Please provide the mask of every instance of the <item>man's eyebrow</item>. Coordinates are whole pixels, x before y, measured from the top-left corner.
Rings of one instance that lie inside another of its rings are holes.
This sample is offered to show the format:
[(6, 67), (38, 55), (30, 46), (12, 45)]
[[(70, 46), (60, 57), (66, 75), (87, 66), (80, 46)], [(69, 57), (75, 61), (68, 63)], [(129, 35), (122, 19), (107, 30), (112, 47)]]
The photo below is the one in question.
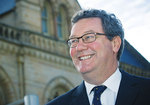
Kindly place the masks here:
[(91, 33), (92, 32), (93, 33), (95, 31), (91, 30), (87, 30), (89, 31), (85, 31), (84, 34)]
[[(89, 33), (93, 33), (95, 31), (91, 30), (87, 30), (89, 31), (85, 31), (82, 35)], [(72, 36), (68, 38), (70, 39), (75, 38), (78, 38), (77, 35), (70, 35)]]
[(77, 38), (76, 35), (70, 35), (72, 36), (68, 38), (70, 39), (75, 38)]

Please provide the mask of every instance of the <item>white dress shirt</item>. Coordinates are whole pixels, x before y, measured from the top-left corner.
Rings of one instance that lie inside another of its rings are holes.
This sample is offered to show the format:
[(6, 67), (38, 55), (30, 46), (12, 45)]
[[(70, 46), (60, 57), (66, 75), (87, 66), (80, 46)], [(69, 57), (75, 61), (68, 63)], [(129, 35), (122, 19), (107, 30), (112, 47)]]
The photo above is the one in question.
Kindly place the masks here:
[[(105, 91), (101, 94), (101, 101), (102, 105), (115, 105), (116, 100), (117, 96), (120, 83), (121, 79), (122, 75), (121, 77), (121, 71), (120, 73), (119, 69), (117, 69), (102, 85), (105, 85), (107, 87)], [(94, 96), (94, 92), (90, 90), (92, 90), (96, 85), (90, 84), (85, 81), (85, 85), (87, 94), (89, 101), (90, 105), (92, 105), (92, 101)]]

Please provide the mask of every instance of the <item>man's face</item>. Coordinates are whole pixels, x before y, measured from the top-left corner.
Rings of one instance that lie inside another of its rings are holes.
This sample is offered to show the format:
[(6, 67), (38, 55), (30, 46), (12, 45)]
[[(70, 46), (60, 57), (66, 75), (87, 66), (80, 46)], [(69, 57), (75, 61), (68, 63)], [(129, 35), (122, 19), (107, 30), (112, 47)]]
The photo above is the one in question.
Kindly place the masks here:
[[(108, 68), (112, 62), (114, 54), (113, 49), (113, 45), (111, 41), (109, 41), (105, 35), (98, 35), (95, 37), (97, 37), (95, 41), (91, 43), (85, 43), (81, 40), (83, 39), (79, 39), (79, 42), (76, 47), (72, 48), (70, 48), (70, 54), (74, 64), (78, 71), (82, 74), (90, 73), (91, 72), (98, 71), (101, 73), (107, 68)], [(79, 37), (81, 37), (83, 34), (91, 32), (102, 33), (104, 33), (103, 28), (101, 22), (102, 21), (98, 18), (85, 18), (87, 19), (82, 19), (78, 21), (78, 22), (73, 25), (71, 32), (70, 38)]]

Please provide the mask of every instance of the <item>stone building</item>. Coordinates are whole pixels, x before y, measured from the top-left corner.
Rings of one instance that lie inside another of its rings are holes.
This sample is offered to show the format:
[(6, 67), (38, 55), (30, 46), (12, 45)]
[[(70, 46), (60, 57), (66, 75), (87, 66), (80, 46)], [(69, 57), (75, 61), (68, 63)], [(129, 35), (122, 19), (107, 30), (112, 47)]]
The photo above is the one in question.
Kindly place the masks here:
[(34, 94), (39, 95), (40, 105), (42, 105), (48, 101), (61, 94), (69, 90), (74, 87), (81, 82), (81, 78), (74, 68), (68, 53), (68, 47), (65, 42), (69, 35), (70, 25), (71, 27), (70, 20), (72, 16), (76, 11), (80, 9), (79, 3), (75, 0), (15, 0), (1, 0), (1, 6), (2, 8), (0, 14), (0, 82), (0, 105), (5, 105), (16, 101), (22, 99), (25, 95), (30, 94)]
[[(0, 5), (0, 68), (0, 105), (6, 105), (14, 102), (18, 102), (23, 99), (25, 95), (32, 94), (36, 94), (39, 98), (40, 105), (42, 105), (50, 100), (71, 89), (77, 85), (81, 83), (82, 79), (78, 72), (75, 69), (69, 56), (69, 49), (65, 42), (69, 35), (69, 31), (71, 28), (70, 20), (72, 16), (76, 11), (81, 9), (80, 5), (78, 4), (77, 0), (1, 0)], [(141, 76), (150, 77), (150, 69), (149, 62), (144, 59), (126, 40), (125, 52), (122, 57), (120, 67), (121, 68), (133, 74), (139, 75)], [(128, 60), (132, 61), (128, 63)], [(124, 59), (128, 57), (129, 59)], [(22, 105), (21, 103), (17, 105)]]

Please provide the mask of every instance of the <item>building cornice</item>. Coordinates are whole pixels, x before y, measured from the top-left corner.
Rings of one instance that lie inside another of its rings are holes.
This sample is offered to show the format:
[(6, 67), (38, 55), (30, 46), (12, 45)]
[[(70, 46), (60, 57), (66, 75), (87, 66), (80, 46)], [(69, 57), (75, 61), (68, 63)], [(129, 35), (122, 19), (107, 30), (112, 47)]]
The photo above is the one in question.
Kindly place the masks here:
[(49, 61), (51, 61), (54, 63), (62, 65), (66, 67), (73, 68), (74, 68), (73, 64), (69, 56), (69, 51), (68, 47), (65, 42), (56, 40), (50, 37), (45, 36), (39, 33), (37, 33), (25, 30), (15, 28), (7, 25), (1, 24), (0, 25), (0, 31), (1, 29), (0, 36), (0, 46), (1, 52), (6, 52), (18, 54), (22, 55), (26, 55), (31, 56)]
[(149, 77), (150, 77), (150, 71), (148, 70), (142, 69), (132, 65), (121, 62), (120, 61), (120, 65), (119, 68), (126, 71), (127, 72), (138, 76)]

